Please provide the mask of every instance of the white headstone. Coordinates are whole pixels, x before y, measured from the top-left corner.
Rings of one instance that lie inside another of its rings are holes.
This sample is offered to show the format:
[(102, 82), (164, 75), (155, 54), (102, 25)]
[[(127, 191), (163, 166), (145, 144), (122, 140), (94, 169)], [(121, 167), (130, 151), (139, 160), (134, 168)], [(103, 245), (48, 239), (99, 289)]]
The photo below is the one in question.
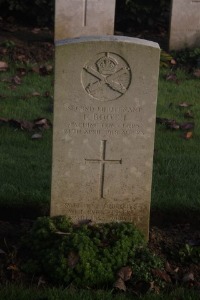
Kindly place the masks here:
[(69, 38), (73, 38), (82, 36), (97, 35), (112, 35), (114, 30), (115, 4), (115, 0), (56, 0), (55, 28), (55, 40), (59, 40)]
[(74, 221), (89, 219), (96, 222), (126, 221), (133, 222), (148, 236), (151, 189), (153, 151), (154, 145), (154, 132), (156, 111), (157, 89), (160, 50), (158, 44), (148, 41), (138, 39), (112, 36), (113, 37), (90, 37), (58, 42), (56, 48), (55, 94), (54, 117), (53, 160), (52, 191), (51, 215), (67, 215)]
[(170, 50), (178, 50), (186, 48), (200, 47), (200, 0), (173, 0), (172, 7), (171, 19), (170, 38), (169, 46)]

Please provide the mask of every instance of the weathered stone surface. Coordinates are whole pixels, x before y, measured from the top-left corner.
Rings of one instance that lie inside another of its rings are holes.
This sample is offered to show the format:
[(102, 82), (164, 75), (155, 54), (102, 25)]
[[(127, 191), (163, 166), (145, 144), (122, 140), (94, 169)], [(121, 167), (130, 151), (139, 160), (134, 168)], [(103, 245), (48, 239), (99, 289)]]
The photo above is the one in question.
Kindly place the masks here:
[(112, 35), (114, 30), (115, 4), (115, 0), (56, 0), (55, 28), (55, 40), (59, 40), (69, 38), (73, 38), (82, 36), (101, 35)]
[(200, 0), (173, 0), (172, 7), (171, 19), (170, 38), (169, 46), (170, 50), (178, 50), (186, 48), (200, 47)]
[(125, 221), (134, 222), (147, 236), (148, 232), (151, 191), (152, 165), (154, 141), (154, 133), (160, 48), (156, 43), (138, 39), (112, 36), (114, 37), (92, 37), (70, 40), (57, 43), (56, 51), (54, 123), (52, 191), (51, 215), (68, 215), (75, 221), (88, 219), (98, 222)]

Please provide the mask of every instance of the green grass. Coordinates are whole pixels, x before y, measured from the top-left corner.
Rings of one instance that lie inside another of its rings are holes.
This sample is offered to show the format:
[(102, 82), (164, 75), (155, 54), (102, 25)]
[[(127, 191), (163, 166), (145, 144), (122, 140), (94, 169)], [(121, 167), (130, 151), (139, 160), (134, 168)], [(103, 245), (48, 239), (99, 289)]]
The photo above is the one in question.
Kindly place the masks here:
[(125, 294), (123, 293), (113, 294), (113, 291), (104, 291), (80, 290), (76, 290), (53, 288), (27, 288), (20, 286), (9, 285), (7, 286), (0, 286), (0, 299), (5, 300), (113, 300), (126, 300), (131, 299), (154, 300), (175, 300), (179, 299), (184, 300), (199, 300), (199, 292), (197, 291), (180, 288), (168, 294), (159, 295), (155, 295), (150, 293), (144, 296), (139, 297), (132, 294)]
[[(176, 105), (184, 101), (193, 104), (192, 109), (194, 113), (194, 117), (195, 127), (193, 139), (187, 140), (180, 137), (182, 133), (179, 131), (174, 132), (166, 129), (163, 125), (157, 125), (156, 130), (154, 164), (152, 194), (152, 208), (167, 211), (181, 211), (193, 210), (200, 211), (200, 182), (199, 178), (200, 170), (200, 157), (199, 153), (200, 145), (200, 99), (199, 95), (200, 85), (199, 79), (194, 79), (189, 75), (181, 71), (177, 71), (177, 76), (179, 80), (179, 84), (170, 81), (166, 81), (165, 77), (167, 70), (161, 70), (159, 85), (157, 116), (165, 118), (174, 119), (180, 122), (186, 122), (183, 115), (187, 108), (181, 108)], [(34, 141), (31, 138), (32, 133), (13, 128), (3, 124), (0, 128), (0, 208), (36, 207), (49, 207), (50, 200), (51, 168), (52, 130), (50, 129), (43, 132), (43, 139)], [(16, 74), (14, 67), (10, 72), (0, 73), (0, 95), (5, 97), (0, 97), (0, 117), (18, 119), (24, 119), (30, 121), (39, 117), (44, 117), (52, 120), (52, 114), (49, 110), (49, 106), (52, 105), (52, 98), (43, 96), (47, 90), (53, 95), (52, 76), (43, 76), (33, 73), (29, 73), (22, 78), (22, 84), (18, 86), (14, 90), (10, 88), (10, 84), (1, 80), (10, 78)], [(32, 92), (39, 92), (41, 97), (31, 97)]]
[[(163, 118), (174, 119), (181, 123), (195, 121), (195, 128), (193, 134), (193, 138), (189, 140), (185, 140), (181, 136), (184, 132), (167, 130), (164, 125), (156, 125), (154, 165), (152, 193), (152, 207), (170, 211), (177, 210), (183, 211), (192, 210), (200, 210), (200, 183), (199, 179), (200, 169), (200, 158), (199, 154), (200, 144), (200, 99), (199, 97), (200, 83), (199, 79), (193, 79), (182, 71), (177, 71), (177, 76), (180, 80), (179, 84), (165, 80), (166, 71), (161, 71), (159, 85), (159, 89), (157, 111), (157, 116)], [(194, 114), (194, 120), (186, 120), (183, 115), (190, 108)], [(183, 101), (194, 105), (189, 108), (182, 108), (177, 105)]]
[[(42, 132), (43, 136), (42, 140), (31, 140), (32, 132), (23, 131), (3, 124), (0, 128), (0, 183), (0, 206), (3, 208), (13, 208), (20, 211), (22, 207), (30, 207), (30, 211), (33, 207), (37, 208), (49, 206), (50, 195), (51, 173), (52, 132), (51, 128)], [(17, 86), (14, 90), (10, 88), (12, 85), (6, 82), (2, 82), (2, 80), (9, 80), (15, 73), (13, 69), (12, 72), (0, 73), (0, 95), (4, 97), (0, 97), (0, 117), (12, 119), (26, 120), (30, 121), (42, 117), (52, 120), (52, 114), (49, 110), (53, 100), (49, 97), (44, 96), (45, 92), (53, 93), (52, 80), (52, 76), (47, 76), (43, 77), (33, 73), (27, 75), (22, 78), (22, 84)], [(37, 97), (30, 96), (35, 92), (39, 92), (41, 96)]]

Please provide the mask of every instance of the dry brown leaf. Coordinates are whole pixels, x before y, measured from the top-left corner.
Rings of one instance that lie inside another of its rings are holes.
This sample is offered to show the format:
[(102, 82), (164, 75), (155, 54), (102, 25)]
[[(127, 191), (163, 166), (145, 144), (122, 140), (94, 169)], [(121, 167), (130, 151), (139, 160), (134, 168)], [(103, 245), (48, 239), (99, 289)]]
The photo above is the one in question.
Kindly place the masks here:
[(39, 28), (34, 28), (32, 31), (32, 33), (37, 34), (42, 30)]
[(31, 138), (34, 140), (41, 139), (42, 139), (42, 134), (36, 133), (34, 134), (33, 134)]
[(49, 129), (52, 125), (50, 121), (51, 120), (49, 120), (45, 118), (39, 118), (35, 120), (34, 121), (34, 128), (38, 128)]
[(0, 61), (0, 71), (7, 71), (8, 67), (8, 64), (6, 62), (2, 61)]
[(170, 262), (166, 262), (165, 266), (165, 270), (169, 273), (173, 273), (174, 271), (169, 263)]
[(17, 271), (15, 272), (19, 271), (19, 269), (14, 263), (12, 266), (11, 264), (8, 268), (7, 266), (7, 270), (8, 270)]
[(184, 139), (188, 140), (192, 138), (193, 134), (193, 132), (186, 132), (183, 137)]
[(121, 290), (125, 292), (126, 290), (126, 286), (124, 282), (121, 278), (118, 278), (114, 284), (113, 287), (117, 289)]
[(178, 106), (181, 107), (189, 107), (193, 105), (185, 102), (181, 102), (183, 103), (179, 103)]
[(183, 282), (188, 282), (196, 280), (194, 278), (194, 274), (190, 272), (190, 273), (185, 274), (183, 278)]
[(169, 62), (173, 65), (176, 65), (177, 63), (175, 59), (173, 59)]
[(166, 282), (171, 282), (171, 278), (170, 277), (165, 270), (155, 269), (153, 269), (152, 272), (153, 275), (165, 281)]
[(42, 95), (38, 92), (34, 92), (33, 91), (32, 96), (37, 97), (41, 96)]
[(21, 85), (21, 78), (20, 77), (16, 75), (17, 76), (15, 76), (12, 78), (12, 82), (17, 85)]
[(68, 256), (68, 266), (73, 269), (78, 263), (80, 258), (78, 254), (72, 251), (71, 251)]
[(130, 280), (132, 273), (132, 269), (128, 266), (126, 267), (122, 267), (117, 274), (117, 276), (121, 278), (121, 279), (125, 281)]
[(194, 118), (193, 113), (191, 110), (187, 110), (189, 111), (185, 112), (184, 117), (187, 118)]
[(184, 123), (180, 124), (180, 129), (184, 131), (193, 129), (195, 127), (195, 123), (193, 122), (186, 122), (188, 123)]
[(196, 69), (193, 74), (195, 77), (200, 78), (200, 69)]

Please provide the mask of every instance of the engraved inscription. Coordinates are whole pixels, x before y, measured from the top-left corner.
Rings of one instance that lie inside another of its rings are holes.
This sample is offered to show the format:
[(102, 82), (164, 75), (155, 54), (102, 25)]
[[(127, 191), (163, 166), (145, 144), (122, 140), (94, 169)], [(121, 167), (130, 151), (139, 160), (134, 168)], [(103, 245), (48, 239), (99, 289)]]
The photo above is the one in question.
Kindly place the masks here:
[(86, 92), (93, 98), (102, 101), (107, 101), (114, 100), (120, 97), (125, 94), (129, 87), (131, 82), (131, 71), (129, 66), (127, 62), (123, 58), (116, 54), (108, 52), (98, 54), (91, 60), (84, 65), (81, 76), (83, 86)]
[(100, 170), (99, 187), (99, 198), (102, 199), (104, 198), (104, 185), (105, 169), (105, 165), (106, 163), (113, 164), (122, 164), (122, 159), (118, 160), (106, 160), (106, 140), (102, 140), (101, 142), (100, 149), (100, 159), (85, 159), (85, 162), (92, 163), (96, 163), (100, 164)]
[[(70, 114), (74, 116), (70, 122), (66, 120), (64, 131), (65, 134), (71, 135), (103, 135), (103, 139), (112, 136), (144, 136), (145, 134), (144, 125), (142, 121), (142, 117), (143, 109), (141, 106), (131, 106), (115, 107), (111, 106), (107, 107), (103, 106), (86, 106), (66, 105), (65, 109), (70, 112)], [(78, 116), (74, 115), (78, 113)]]

